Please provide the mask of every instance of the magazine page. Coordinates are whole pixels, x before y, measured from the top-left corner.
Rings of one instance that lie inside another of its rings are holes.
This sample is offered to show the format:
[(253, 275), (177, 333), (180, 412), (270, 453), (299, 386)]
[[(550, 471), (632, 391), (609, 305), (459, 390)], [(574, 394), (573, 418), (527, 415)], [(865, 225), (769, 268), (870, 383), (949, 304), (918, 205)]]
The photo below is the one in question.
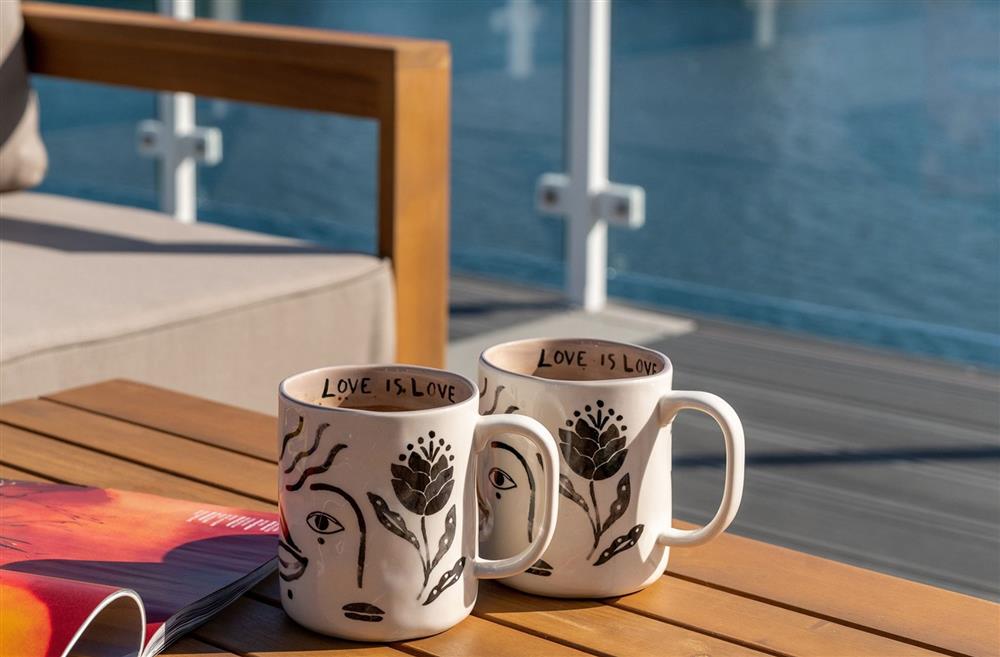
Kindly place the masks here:
[[(131, 492), (55, 484), (2, 480), (0, 484), (0, 578), (15, 574), (87, 583), (113, 591), (126, 589), (137, 593), (145, 608), (144, 644), (155, 638), (156, 650), (163, 646), (165, 623), (198, 603), (217, 612), (219, 605), (205, 605), (204, 600), (217, 597), (220, 592), (268, 575), (276, 560), (278, 521), (276, 514), (202, 504)], [(73, 636), (80, 624), (76, 615), (58, 616), (62, 607), (51, 607), (52, 637)], [(194, 626), (187, 617), (182, 627)]]
[(61, 657), (65, 654), (78, 654), (90, 657), (121, 657), (140, 654), (145, 621), (141, 602), (134, 592), (101, 585), (3, 570), (0, 575), (0, 654), (4, 657)]

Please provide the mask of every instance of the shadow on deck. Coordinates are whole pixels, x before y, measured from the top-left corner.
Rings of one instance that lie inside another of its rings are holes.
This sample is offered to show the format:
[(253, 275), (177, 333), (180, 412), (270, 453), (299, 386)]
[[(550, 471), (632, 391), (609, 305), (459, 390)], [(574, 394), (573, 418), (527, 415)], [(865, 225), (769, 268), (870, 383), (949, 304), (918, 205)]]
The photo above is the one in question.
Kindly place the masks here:
[[(746, 427), (748, 468), (743, 505), (731, 531), (784, 546), (983, 597), (1000, 600), (1000, 378), (996, 374), (774, 331), (615, 306), (595, 316), (565, 307), (558, 294), (456, 276), (453, 280), (449, 367), (475, 378), (476, 357), (482, 348), (501, 341), (535, 336), (590, 336), (639, 343), (665, 352), (676, 366), (675, 388), (708, 390), (724, 397), (737, 409)], [(723, 446), (710, 419), (686, 413), (677, 420), (674, 436), (674, 515), (695, 522), (708, 520), (721, 496)]]

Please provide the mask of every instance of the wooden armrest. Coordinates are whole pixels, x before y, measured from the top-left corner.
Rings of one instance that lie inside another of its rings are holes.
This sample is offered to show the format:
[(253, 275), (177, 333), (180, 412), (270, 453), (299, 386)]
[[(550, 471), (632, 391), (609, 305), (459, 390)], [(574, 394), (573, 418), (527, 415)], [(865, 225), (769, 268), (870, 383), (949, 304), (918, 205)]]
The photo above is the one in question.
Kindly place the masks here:
[(204, 20), (179, 21), (153, 14), (25, 1), (23, 10), (29, 66), (33, 73), (157, 90), (190, 92), (198, 95), (371, 118), (379, 123), (378, 252), (392, 261), (397, 295), (397, 361), (442, 367), (447, 337), (450, 68), (450, 51), (446, 42), (356, 34), (304, 28)]

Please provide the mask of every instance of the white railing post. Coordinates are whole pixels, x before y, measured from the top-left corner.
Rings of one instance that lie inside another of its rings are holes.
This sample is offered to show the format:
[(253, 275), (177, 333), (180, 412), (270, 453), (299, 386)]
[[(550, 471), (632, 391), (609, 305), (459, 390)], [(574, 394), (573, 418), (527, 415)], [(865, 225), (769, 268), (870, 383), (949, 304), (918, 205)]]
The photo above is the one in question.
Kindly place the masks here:
[(507, 61), (508, 73), (515, 79), (524, 79), (530, 77), (534, 69), (534, 48), (535, 34), (541, 21), (541, 12), (532, 0), (508, 0), (503, 8), (493, 10), (490, 15), (490, 24), (493, 31), (507, 34)]
[(567, 146), (570, 183), (568, 193), (569, 213), (567, 267), (567, 291), (570, 299), (590, 312), (602, 309), (606, 302), (607, 223), (591, 211), (591, 198), (608, 183), (608, 144), (610, 53), (610, 0), (598, 1), (570, 1), (569, 66), (569, 137)]
[[(197, 163), (216, 164), (221, 158), (221, 132), (214, 128), (197, 128), (195, 121), (195, 97), (189, 93), (158, 93), (158, 119), (140, 122), (138, 129), (138, 149), (141, 154), (159, 159), (158, 176), (158, 193), (160, 210), (183, 223), (194, 223), (197, 217)], [(157, 0), (158, 13), (180, 20), (192, 20), (195, 14), (195, 0)]]
[(567, 221), (566, 288), (568, 300), (590, 311), (600, 311), (606, 304), (607, 221), (636, 228), (644, 222), (644, 192), (641, 187), (608, 183), (608, 166), (611, 0), (569, 0), (568, 97), (567, 157), (569, 174), (543, 174), (537, 186), (537, 204), (540, 211), (564, 215)]
[[(187, 156), (177, 148), (177, 140), (169, 138), (189, 134), (195, 127), (195, 97), (189, 93), (160, 93), (158, 97), (159, 117), (170, 145), (164, 150), (159, 169), (159, 195), (161, 211), (174, 216), (181, 223), (194, 223), (197, 215), (197, 191), (196, 164), (193, 156)], [(182, 20), (191, 20), (194, 16), (194, 0), (158, 0), (158, 9), (160, 13)]]
[(755, 45), (760, 49), (769, 49), (775, 44), (777, 37), (777, 12), (778, 0), (747, 0), (748, 5), (754, 13), (754, 37)]

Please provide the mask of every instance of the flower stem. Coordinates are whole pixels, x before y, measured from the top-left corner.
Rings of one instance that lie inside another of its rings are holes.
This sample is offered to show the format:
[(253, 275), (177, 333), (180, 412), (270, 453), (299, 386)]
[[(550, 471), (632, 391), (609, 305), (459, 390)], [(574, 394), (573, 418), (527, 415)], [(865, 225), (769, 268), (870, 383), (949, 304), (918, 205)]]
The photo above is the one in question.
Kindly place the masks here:
[[(430, 573), (430, 561), (429, 546), (426, 528), (425, 516), (421, 516), (421, 520), (420, 523), (424, 546), (427, 555), (423, 570), (424, 570), (424, 588), (427, 585)], [(423, 555), (421, 555), (422, 562), (424, 560)], [(420, 592), (423, 593), (423, 587)]]
[(588, 555), (588, 559), (592, 556), (598, 545), (602, 533), (600, 516), (595, 491), (594, 480), (590, 480), (589, 487), (590, 496), (594, 511), (595, 516), (594, 533), (594, 542), (591, 551)]

